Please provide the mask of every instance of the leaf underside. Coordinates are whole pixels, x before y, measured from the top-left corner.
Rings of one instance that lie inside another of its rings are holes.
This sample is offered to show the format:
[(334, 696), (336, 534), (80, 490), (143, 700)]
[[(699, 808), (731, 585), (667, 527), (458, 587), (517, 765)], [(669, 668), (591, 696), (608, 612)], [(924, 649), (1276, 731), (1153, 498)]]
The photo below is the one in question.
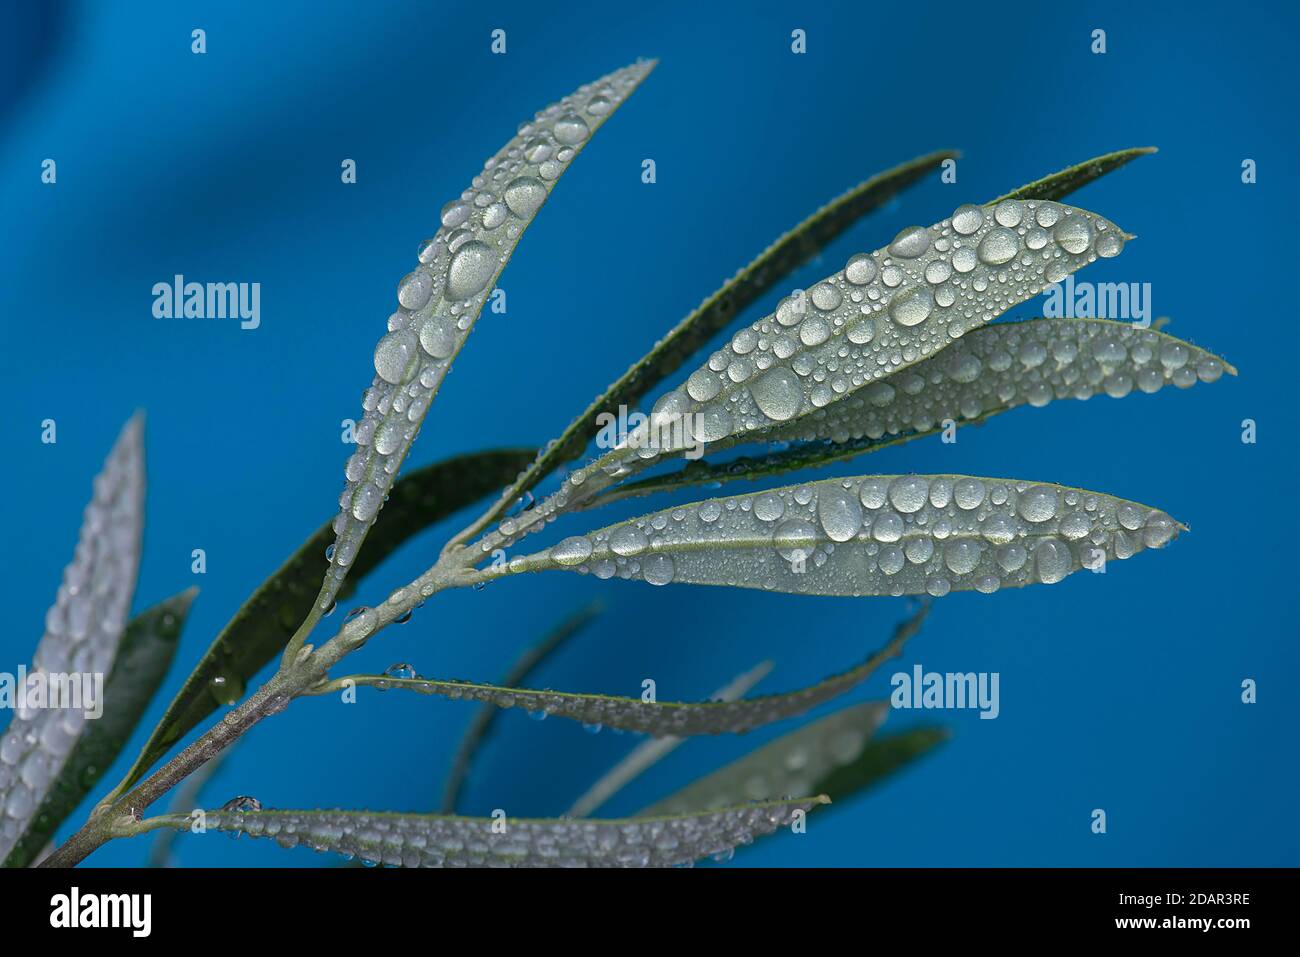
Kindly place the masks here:
[(647, 393), (678, 369), (713, 336), (789, 274), (815, 257), (823, 248), (860, 219), (880, 207), (949, 158), (959, 155), (954, 151), (942, 150), (904, 162), (857, 185), (821, 208), (777, 240), (706, 299), (570, 423), (557, 441), (549, 445), (504, 494), (488, 519), (499, 517), (511, 501), (534, 487), (560, 465), (579, 456), (589, 441), (599, 432), (598, 415), (624, 406), (633, 408)]
[(884, 660), (897, 655), (904, 642), (918, 630), (927, 610), (923, 607), (897, 629), (894, 638), (860, 665), (797, 691), (729, 701), (661, 702), (609, 695), (544, 691), (418, 678), (395, 678), (384, 675), (355, 675), (346, 680), (381, 689), (401, 689), (458, 700), (468, 700), (578, 721), (588, 726), (625, 730), (657, 736), (690, 736), (708, 734), (741, 733), (796, 716), (855, 687), (871, 675)]
[(39, 699), (16, 702), (13, 719), (0, 739), (0, 861), (27, 862), (42, 849), (41, 834), (49, 834), (58, 824), (51, 817), (60, 810), (60, 795), (55, 792), (77, 748), (95, 721), (86, 716), (95, 709), (83, 694), (84, 678), (111, 673), (117, 660), (135, 586), (140, 557), (145, 483), (142, 418), (137, 415), (124, 426), (94, 483), (92, 500), (85, 510), (74, 558), (65, 569), (55, 603), (45, 617), (45, 631), (36, 649), (26, 689), (14, 690), (39, 695), (43, 684), (49, 691)]
[(316, 603), (315, 615), (332, 605), (420, 427), (429, 407), (519, 241), (564, 172), (607, 119), (625, 102), (656, 65), (648, 61), (630, 65), (585, 86), (536, 114), (488, 162), (466, 191), (444, 206), (437, 235), (420, 246), (418, 265), (398, 286), (398, 307), (374, 353), (375, 377), (363, 400), (364, 416), (356, 429), (357, 448), (345, 467), (346, 484), (335, 523), (336, 545)]
[[(685, 865), (709, 856), (721, 855), (783, 827), (826, 800), (819, 797), (771, 801), (694, 815), (665, 816), (655, 819), (594, 820), (477, 818), (350, 811), (206, 811), (207, 829), (272, 838), (285, 847), (305, 846), (393, 866), (416, 867), (469, 866), (527, 867), (633, 867)], [(189, 816), (178, 816), (173, 826), (189, 827)]]
[(752, 481), (830, 464), (937, 433), (947, 420), (959, 426), (980, 424), (1001, 413), (1025, 404), (1037, 408), (1062, 399), (1085, 400), (1099, 394), (1119, 398), (1138, 392), (1151, 394), (1171, 385), (1179, 389), (1217, 380), (1224, 371), (1236, 376), (1236, 369), (1216, 355), (1165, 333), (1110, 320), (1057, 318), (998, 323), (973, 331), (933, 357), (868, 387), (860, 394), (788, 426), (766, 432), (761, 438), (772, 444), (796, 443), (763, 456), (745, 456), (721, 463), (691, 462), (682, 469), (614, 487), (586, 505), (590, 508), (631, 497), (738, 480)]

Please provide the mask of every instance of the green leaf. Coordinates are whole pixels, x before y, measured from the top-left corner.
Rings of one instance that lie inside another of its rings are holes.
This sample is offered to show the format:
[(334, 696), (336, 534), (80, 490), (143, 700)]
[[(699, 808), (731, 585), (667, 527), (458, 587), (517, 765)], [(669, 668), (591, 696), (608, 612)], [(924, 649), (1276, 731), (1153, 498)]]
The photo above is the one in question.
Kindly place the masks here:
[(896, 734), (882, 736), (869, 742), (855, 761), (831, 768), (818, 780), (816, 787), (827, 792), (834, 801), (842, 801), (877, 783), (928, 752), (951, 737), (947, 729), (936, 726), (923, 726)]
[(1154, 146), (1122, 150), (1102, 155), (1067, 168), (1018, 188), (986, 204), (992, 206), (1007, 199), (1020, 200), (1038, 199), (1043, 200), (1058, 200), (1097, 179), (1141, 156), (1158, 152)]
[[(130, 771), (114, 793), (119, 794), (132, 787), (167, 750), (220, 706), (233, 703), (243, 694), (246, 683), (281, 651), (299, 623), (310, 610), (327, 563), (324, 554), (334, 535), (331, 523), (326, 523), (253, 593), (211, 644), (167, 709)], [(409, 538), (509, 481), (534, 454), (527, 449), (503, 449), (458, 456), (414, 471), (396, 483), (381, 518), (375, 524), (367, 552), (356, 561), (353, 579), (338, 595), (344, 600), (364, 577)]]
[(479, 573), (485, 580), (531, 571), (566, 570), (608, 577), (636, 578), (657, 585), (672, 583), (721, 585), (809, 595), (944, 595), (951, 591), (977, 590), (987, 594), (1000, 588), (1055, 583), (1083, 568), (1104, 568), (1104, 562), (1128, 558), (1145, 548), (1162, 548), (1184, 528), (1163, 512), (1103, 494), (1046, 483), (952, 475), (901, 475), (839, 478), (671, 508), (562, 540), (547, 551), (517, 557)]
[(761, 440), (763, 434), (846, 400), (877, 381), (940, 352), (958, 339), (1098, 258), (1119, 255), (1126, 236), (1117, 226), (1090, 212), (1047, 201), (1005, 201), (993, 211), (967, 204), (931, 228), (908, 227), (883, 249), (851, 257), (843, 270), (814, 285), (810, 292), (782, 299), (774, 314), (740, 330), (683, 384), (657, 400), (648, 418), (596, 462), (571, 473), (559, 491), (515, 522), (506, 523), (480, 541), (481, 554), (511, 543), (561, 512), (574, 509), (609, 487), (664, 458), (701, 455), (711, 446)]
[(374, 352), (375, 378), (363, 401), (365, 416), (356, 428), (357, 448), (345, 467), (346, 487), (340, 502), (335, 550), (312, 616), (319, 616), (333, 604), (432, 402), (520, 239), (575, 156), (656, 66), (653, 60), (630, 65), (581, 88), (536, 115), (490, 159), (466, 191), (442, 208), (441, 227), (433, 238), (420, 246), (418, 266), (398, 285), (398, 306)]
[(1219, 357), (1192, 344), (1153, 329), (1136, 328), (1129, 323), (1095, 319), (1038, 319), (993, 325), (973, 331), (937, 355), (871, 385), (854, 396), (789, 425), (762, 433), (766, 442), (800, 444), (759, 457), (743, 457), (724, 463), (695, 462), (678, 471), (615, 487), (587, 505), (597, 507), (619, 499), (741, 479), (751, 481), (840, 461), (939, 432), (947, 419), (959, 425), (974, 425), (1022, 404), (1040, 408), (1057, 399), (1085, 400), (1099, 394), (1119, 398), (1138, 392), (1151, 394), (1171, 385), (1179, 389), (1217, 380), (1225, 371), (1234, 376), (1238, 370)]
[[(600, 602), (592, 602), (564, 621), (543, 638), (541, 642), (525, 651), (504, 676), (502, 684), (507, 686), (523, 682), (546, 659), (593, 620), (601, 612)], [(444, 790), (442, 811), (449, 814), (454, 813), (457, 801), (475, 754), (490, 732), (498, 713), (497, 709), (489, 707), (479, 710), (464, 735), (457, 750)]]
[[(317, 810), (205, 811), (207, 829), (274, 839), (284, 847), (306, 846), (388, 865), (412, 867), (472, 866), (595, 866), (618, 867), (675, 866), (718, 855), (781, 828), (827, 800), (823, 796), (772, 801), (696, 814), (613, 820), (478, 818), (432, 815)], [(168, 815), (151, 821), (151, 826), (190, 827), (188, 815)]]
[(797, 691), (729, 701), (679, 702), (645, 701), (639, 698), (592, 694), (533, 690), (472, 683), (418, 678), (397, 678), (385, 675), (354, 675), (334, 680), (315, 694), (332, 693), (347, 683), (384, 689), (397, 689), (461, 700), (469, 700), (574, 720), (590, 726), (624, 730), (660, 737), (747, 732), (771, 723), (797, 716), (857, 686), (874, 672), (881, 662), (897, 655), (905, 641), (919, 629), (927, 610), (923, 607), (899, 627), (890, 643), (854, 668)]
[(9, 689), (14, 714), (0, 744), (0, 861), (24, 864), (39, 852), (57, 823), (48, 819), (58, 808), (57, 788), (75, 755), (77, 745), (100, 718), (94, 713), (105, 706), (101, 686), (86, 688), (87, 679), (97, 683), (115, 668), (138, 573), (142, 535), (145, 480), (142, 418), (137, 414), (124, 426), (93, 485), (93, 497), (85, 512), (72, 562), (65, 569), (54, 605), (45, 617), (45, 631), (34, 653), (32, 670)]
[(44, 801), (33, 817), (31, 826), (3, 864), (8, 867), (25, 867), (32, 863), (63, 821), (72, 813), (121, 753), (167, 673), (173, 659), (188, 612), (198, 589), (192, 587), (140, 613), (127, 624), (111, 674), (106, 679), (103, 695), (103, 716), (88, 722)]
[(649, 806), (637, 816), (697, 813), (750, 801), (768, 800), (783, 794), (800, 793), (814, 782), (827, 778), (832, 771), (858, 760), (874, 733), (888, 716), (888, 702), (875, 701), (844, 708), (768, 743)]
[(624, 407), (633, 408), (651, 390), (669, 376), (740, 313), (788, 275), (817, 255), (823, 248), (862, 217), (880, 207), (949, 158), (959, 155), (954, 151), (943, 150), (909, 160), (860, 183), (821, 208), (777, 240), (706, 299), (570, 423), (558, 440), (546, 447), (537, 458), (504, 493), (492, 510), (474, 527), (480, 528), (504, 515), (509, 505), (565, 462), (577, 458), (600, 430), (598, 415)]

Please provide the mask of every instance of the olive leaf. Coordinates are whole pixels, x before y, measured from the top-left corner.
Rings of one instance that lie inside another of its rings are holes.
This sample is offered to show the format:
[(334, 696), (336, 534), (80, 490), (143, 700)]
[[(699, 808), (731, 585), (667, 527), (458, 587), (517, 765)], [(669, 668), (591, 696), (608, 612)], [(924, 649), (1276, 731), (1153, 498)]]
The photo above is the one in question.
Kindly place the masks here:
[(494, 507), (466, 532), (471, 534), (503, 516), (509, 505), (531, 489), (563, 463), (578, 457), (591, 439), (600, 431), (599, 415), (624, 407), (634, 407), (647, 393), (676, 370), (737, 315), (793, 271), (805, 264), (846, 229), (939, 166), (944, 160), (957, 157), (956, 151), (942, 150), (909, 160), (866, 180), (832, 200), (774, 242), (683, 319), (641, 359), (613, 383), (568, 425), (558, 440), (547, 445), (532, 464), (504, 492)]
[(142, 416), (136, 415), (125, 424), (93, 485), (93, 498), (86, 508), (73, 560), (65, 569), (55, 602), (45, 617), (45, 632), (35, 650), (31, 674), (22, 674), (13, 688), (14, 717), (0, 741), (0, 862), (25, 864), (36, 854), (56, 824), (49, 821), (58, 804), (47, 806), (82, 741), (105, 705), (102, 682), (117, 661), (137, 577), (141, 548), (145, 478)]
[[(206, 829), (275, 839), (283, 847), (305, 846), (377, 863), (408, 867), (476, 866), (603, 866), (622, 867), (677, 866), (724, 853), (792, 823), (828, 799), (821, 796), (770, 801), (695, 814), (608, 820), (477, 818), (433, 815), (315, 810), (206, 811)], [(153, 826), (190, 827), (189, 815), (167, 815), (152, 820)]]
[(1232, 365), (1204, 349), (1154, 329), (1103, 319), (1037, 319), (998, 324), (972, 331), (939, 354), (868, 386), (856, 395), (787, 425), (761, 433), (768, 443), (801, 443), (760, 457), (744, 457), (721, 463), (695, 462), (678, 471), (615, 487), (585, 505), (593, 508), (624, 498), (740, 479), (753, 480), (829, 464), (935, 433), (948, 421), (959, 425), (978, 424), (997, 414), (1022, 405), (1041, 407), (1057, 399), (1083, 400), (1102, 394), (1119, 399), (1135, 392), (1154, 393), (1169, 385), (1182, 389), (1238, 372)]
[[(133, 786), (170, 747), (222, 705), (232, 704), (242, 696), (246, 683), (279, 653), (312, 606), (321, 576), (327, 567), (326, 552), (334, 532), (328, 521), (255, 590), (213, 641), (173, 699), (130, 770), (113, 793), (118, 795)], [(502, 449), (457, 456), (414, 471), (395, 483), (387, 507), (372, 529), (369, 548), (356, 562), (353, 577), (338, 594), (345, 599), (368, 573), (412, 536), (501, 486), (534, 456), (531, 449)]]
[[(627, 784), (668, 755), (688, 739), (677, 736), (666, 736), (643, 741), (605, 774), (577, 799), (565, 816), (576, 818), (589, 816)], [(710, 696), (715, 701), (734, 701), (739, 699), (768, 675), (773, 667), (772, 661), (764, 661), (737, 676)]]
[(166, 675), (174, 657), (186, 617), (198, 589), (194, 586), (136, 615), (126, 627), (115, 662), (102, 690), (103, 712), (99, 719), (88, 722), (33, 819), (31, 825), (3, 864), (9, 867), (24, 867), (32, 863), (60, 825), (94, 787), (125, 746)]
[(785, 297), (772, 315), (741, 329), (682, 384), (656, 401), (647, 420), (594, 463), (570, 474), (559, 492), (515, 522), (508, 520), (480, 542), (481, 554), (509, 544), (563, 510), (570, 509), (665, 456), (702, 454), (710, 444), (760, 440), (763, 433), (844, 400), (875, 382), (923, 360), (1098, 258), (1119, 255), (1127, 235), (1097, 214), (1052, 202), (1005, 200), (991, 209), (966, 204), (935, 226), (905, 228), (886, 248), (850, 257), (844, 269), (814, 285), (810, 293)]
[(547, 551), (516, 557), (481, 574), (487, 578), (556, 568), (609, 577), (635, 578), (657, 585), (680, 583), (722, 585), (810, 595), (946, 595), (949, 591), (976, 590), (984, 593), (1036, 583), (1052, 584), (1085, 567), (1100, 570), (1106, 561), (1127, 558), (1146, 548), (1162, 548), (1184, 528), (1163, 512), (1107, 495), (1041, 482), (949, 475), (898, 475), (827, 480), (667, 509), (562, 540)]
[(331, 607), (450, 366), (464, 344), (508, 259), (562, 174), (593, 135), (654, 68), (654, 61), (633, 64), (589, 84), (536, 114), (488, 162), (466, 191), (443, 207), (437, 235), (420, 245), (417, 267), (400, 282), (397, 292), (398, 307), (374, 351), (375, 379), (363, 398), (364, 417), (355, 430), (357, 448), (345, 466), (346, 484), (335, 523), (336, 543), (313, 615), (318, 616)]
[(993, 206), (1005, 200), (1027, 200), (1031, 199), (1058, 200), (1093, 181), (1139, 157), (1157, 152), (1155, 146), (1126, 149), (1105, 154), (1067, 168), (1025, 185), (989, 202), (986, 206)]
[(592, 727), (605, 727), (648, 734), (657, 737), (733, 733), (743, 733), (774, 722), (791, 718), (852, 689), (869, 677), (884, 660), (896, 656), (906, 640), (918, 631), (928, 609), (923, 607), (897, 628), (893, 640), (854, 668), (797, 691), (729, 701), (677, 702), (647, 701), (637, 698), (514, 688), (465, 682), (384, 675), (353, 675), (331, 681), (311, 693), (326, 694), (350, 685), (407, 690), (422, 694), (487, 703), (500, 708), (521, 708), (529, 712), (575, 720)]
[(926, 727), (878, 740), (873, 737), (889, 713), (888, 702), (878, 701), (846, 707), (762, 746), (645, 808), (640, 815), (695, 813), (752, 800), (769, 800), (784, 793), (800, 793), (811, 784), (821, 789), (826, 781), (835, 787), (826, 791), (836, 803), (867, 787), (922, 754), (947, 737), (943, 729)]
[[(524, 682), (540, 664), (598, 616), (603, 608), (600, 602), (592, 602), (559, 624), (537, 644), (526, 650), (505, 674), (501, 684), (506, 686)], [(444, 789), (442, 804), (442, 813), (454, 813), (457, 801), (475, 754), (490, 732), (498, 713), (497, 708), (485, 707), (478, 712), (463, 736), (456, 752)]]
[(855, 760), (829, 769), (818, 781), (817, 788), (826, 790), (833, 800), (845, 799), (874, 784), (949, 740), (951, 736), (946, 728), (935, 726), (920, 726), (901, 733), (881, 736), (870, 741)]

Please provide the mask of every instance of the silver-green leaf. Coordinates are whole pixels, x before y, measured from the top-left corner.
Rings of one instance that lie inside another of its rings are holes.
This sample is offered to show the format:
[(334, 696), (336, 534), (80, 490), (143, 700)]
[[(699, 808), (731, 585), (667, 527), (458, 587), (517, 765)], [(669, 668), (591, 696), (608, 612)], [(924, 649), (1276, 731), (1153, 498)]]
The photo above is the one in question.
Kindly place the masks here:
[(520, 126), (517, 134), (485, 164), (468, 189), (442, 208), (440, 230), (419, 247), (417, 267), (398, 284), (397, 309), (388, 320), (388, 331), (380, 340), (374, 352), (375, 379), (363, 398), (364, 417), (355, 430), (357, 449), (345, 465), (346, 484), (335, 523), (336, 541), (314, 615), (322, 614), (331, 605), (418, 432), (428, 408), (521, 237), (563, 173), (590, 138), (656, 65), (652, 61), (633, 64), (579, 89)]
[[(35, 822), (35, 817), (87, 728), (88, 716), (104, 703), (82, 700), (83, 679), (99, 680), (99, 691), (115, 662), (133, 596), (140, 558), (144, 493), (143, 420), (138, 414), (125, 425), (93, 485), (93, 497), (85, 511), (74, 558), (64, 571), (55, 602), (45, 617), (45, 632), (36, 649), (26, 695), (20, 687), (13, 692), (23, 697), (15, 707), (13, 719), (0, 742), (0, 861), (5, 860)], [(70, 702), (60, 692), (60, 706), (54, 706), (54, 688), (60, 686), (72, 697)], [(48, 690), (38, 701), (30, 697), (41, 687)]]
[(722, 585), (810, 595), (944, 595), (951, 591), (974, 590), (985, 593), (1037, 583), (1052, 584), (1083, 568), (1102, 569), (1105, 563), (1167, 544), (1184, 528), (1160, 510), (1103, 494), (1046, 483), (952, 475), (897, 475), (833, 479), (671, 508), (562, 540), (547, 551), (517, 557), (483, 575), (492, 577), (558, 568), (592, 574), (599, 578), (635, 578), (656, 585), (675, 583)]
[[(476, 866), (533, 867), (569, 866), (632, 867), (677, 866), (725, 853), (783, 827), (827, 800), (823, 797), (777, 800), (697, 814), (615, 820), (520, 819), (316, 810), (206, 811), (206, 829), (275, 839), (283, 847), (305, 846), (387, 865), (409, 867)], [(170, 815), (155, 820), (158, 826), (190, 827), (189, 815)]]
[[(905, 228), (886, 248), (851, 257), (843, 269), (815, 284), (809, 292), (785, 297), (774, 313), (740, 330), (680, 385), (655, 402), (647, 421), (594, 463), (574, 471), (554, 497), (479, 543), (482, 555), (516, 539), (556, 513), (571, 508), (665, 456), (702, 454), (711, 444), (760, 440), (762, 433), (836, 404), (867, 386), (931, 356), (1096, 259), (1119, 255), (1128, 236), (1111, 222), (1091, 212), (1053, 202), (1007, 200), (989, 208), (966, 204), (935, 226)], [(621, 437), (608, 435), (602, 443), (608, 447)]]
[(797, 691), (726, 701), (678, 702), (646, 701), (639, 698), (506, 687), (468, 682), (375, 675), (353, 675), (332, 681), (312, 693), (331, 693), (346, 685), (369, 686), (383, 690), (394, 689), (490, 704), (500, 708), (520, 708), (532, 714), (575, 720), (592, 727), (625, 730), (659, 737), (744, 733), (771, 723), (797, 716), (863, 682), (884, 660), (897, 654), (898, 647), (918, 629), (925, 613), (924, 608), (901, 626), (893, 642), (854, 668)]

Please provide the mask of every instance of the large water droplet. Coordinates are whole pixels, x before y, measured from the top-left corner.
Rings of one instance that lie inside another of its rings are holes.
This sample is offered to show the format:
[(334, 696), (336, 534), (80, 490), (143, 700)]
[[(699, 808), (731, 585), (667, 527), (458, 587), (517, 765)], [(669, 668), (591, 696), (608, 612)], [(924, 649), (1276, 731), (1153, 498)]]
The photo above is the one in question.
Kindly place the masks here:
[(452, 300), (462, 300), (467, 299), (481, 291), (490, 280), (498, 265), (498, 259), (494, 250), (481, 240), (471, 240), (460, 247), (453, 257), (448, 270), (447, 287), (447, 297)]

